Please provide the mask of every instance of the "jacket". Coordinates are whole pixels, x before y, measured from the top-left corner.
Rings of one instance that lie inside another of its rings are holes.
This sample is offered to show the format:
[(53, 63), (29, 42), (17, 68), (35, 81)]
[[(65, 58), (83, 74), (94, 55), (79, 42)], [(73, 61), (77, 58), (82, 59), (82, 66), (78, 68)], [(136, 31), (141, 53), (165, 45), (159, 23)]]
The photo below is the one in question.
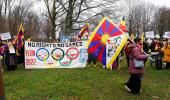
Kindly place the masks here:
[(141, 68), (136, 68), (135, 65), (134, 59), (140, 60), (144, 60), (143, 61), (147, 59), (147, 56), (144, 54), (142, 52), (139, 45), (135, 44), (130, 44), (132, 45), (128, 47), (130, 47), (129, 50), (129, 73), (132, 74), (137, 74), (142, 76), (144, 73), (144, 66)]
[(162, 50), (164, 55), (163, 60), (163, 61), (168, 62), (170, 62), (170, 45), (167, 45), (163, 47)]

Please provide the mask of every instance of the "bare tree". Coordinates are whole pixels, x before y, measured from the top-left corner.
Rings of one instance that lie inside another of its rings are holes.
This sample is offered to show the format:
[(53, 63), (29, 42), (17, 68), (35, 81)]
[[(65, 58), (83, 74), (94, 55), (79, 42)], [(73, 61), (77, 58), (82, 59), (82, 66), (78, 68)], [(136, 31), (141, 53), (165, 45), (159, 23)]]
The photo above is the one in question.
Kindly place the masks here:
[[(51, 0), (53, 1), (48, 0), (44, 0), (45, 3), (47, 8), (48, 14), (48, 16), (51, 22), (52, 28), (51, 35), (53, 39), (55, 38), (54, 29), (60, 29), (60, 31), (65, 32), (62, 34), (69, 35), (71, 33), (73, 33), (76, 25), (78, 24), (76, 23), (81, 23), (93, 18), (93, 16), (95, 16), (101, 14), (103, 10), (99, 9), (100, 8), (103, 6), (110, 5), (107, 3), (116, 3), (114, 2), (119, 0), (106, 0), (98, 2), (95, 0)], [(51, 5), (53, 6), (50, 6)], [(98, 10), (95, 10), (96, 9)]]
[(32, 6), (32, 2), (30, 2), (26, 0), (20, 0), (17, 2), (14, 1), (16, 0), (8, 0), (8, 8), (7, 6), (8, 10), (7, 8), (8, 14), (8, 19), (9, 29), (12, 35), (16, 35), (17, 31), (17, 29), (18, 29), (21, 22), (24, 23), (25, 23), (26, 16), (29, 14), (30, 8)]
[(156, 13), (155, 14), (154, 22), (155, 20), (154, 24), (156, 25), (155, 29), (156, 27), (156, 31), (159, 35), (160, 33), (161, 38), (163, 36), (164, 32), (169, 31), (170, 31), (170, 25), (169, 24), (170, 20), (170, 16), (169, 12), (170, 14), (170, 9), (165, 7), (161, 7), (161, 9), (160, 7)]
[(147, 3), (143, 1), (135, 0), (124, 0), (123, 5), (118, 9), (122, 9), (125, 16), (126, 16), (128, 29), (130, 34), (136, 34), (138, 35), (142, 33), (143, 32), (145, 32), (151, 30), (150, 24), (151, 25), (153, 19), (155, 6), (153, 4)]

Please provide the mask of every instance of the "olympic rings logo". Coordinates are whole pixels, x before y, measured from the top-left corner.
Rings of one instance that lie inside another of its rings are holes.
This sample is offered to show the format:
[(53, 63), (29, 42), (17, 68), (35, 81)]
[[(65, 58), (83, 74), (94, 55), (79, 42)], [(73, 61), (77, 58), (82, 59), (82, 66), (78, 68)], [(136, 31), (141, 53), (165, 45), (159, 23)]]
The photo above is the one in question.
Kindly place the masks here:
[[(54, 60), (59, 61), (60, 65), (65, 66), (69, 66), (71, 64), (72, 60), (76, 59), (78, 57), (79, 53), (78, 49), (73, 47), (69, 48), (66, 52), (66, 53), (60, 48), (56, 48), (52, 50), (51, 55)], [(46, 61), (49, 57), (50, 55), (49, 51), (45, 48), (42, 48), (38, 49), (36, 53), (36, 58), (37, 56), (38, 60), (42, 61)]]
[(69, 66), (71, 64), (72, 60), (68, 58), (70, 57), (67, 57), (70, 55), (64, 54), (67, 56), (63, 56), (66, 58), (59, 60), (60, 65), (65, 66)]
[(45, 48), (41, 48), (37, 50), (36, 55), (36, 56), (40, 61), (44, 61), (48, 59), (50, 54), (49, 55), (49, 51)]
[(72, 60), (76, 59), (78, 57), (79, 53), (79, 52), (77, 48), (69, 48), (66, 53), (67, 57)]
[(64, 51), (60, 48), (55, 48), (52, 52), (51, 54), (53, 59), (58, 61), (62, 59), (63, 59), (64, 55)]

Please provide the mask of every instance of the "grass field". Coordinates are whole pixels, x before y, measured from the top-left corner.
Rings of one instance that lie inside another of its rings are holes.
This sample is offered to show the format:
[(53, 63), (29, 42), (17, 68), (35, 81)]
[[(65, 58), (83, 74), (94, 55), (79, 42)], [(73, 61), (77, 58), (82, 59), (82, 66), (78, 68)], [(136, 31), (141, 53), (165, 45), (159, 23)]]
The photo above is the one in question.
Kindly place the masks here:
[(124, 87), (124, 83), (128, 80), (129, 76), (127, 66), (125, 62), (126, 61), (122, 61), (120, 70), (115, 70), (111, 71), (102, 68), (102, 65), (98, 64), (98, 67), (92, 67), (94, 66), (87, 67), (83, 69), (43, 69), (25, 70), (21, 65), (15, 72), (10, 72), (4, 71), (4, 78), (5, 92), (7, 100), (59, 100), (63, 99), (80, 100), (78, 99), (85, 100), (140, 100), (153, 100), (157, 99), (162, 100), (170, 100), (170, 70), (157, 70), (153, 67), (149, 66), (148, 62), (145, 68), (146, 72), (144, 78), (142, 82), (142, 93), (139, 95), (130, 94), (126, 91)]

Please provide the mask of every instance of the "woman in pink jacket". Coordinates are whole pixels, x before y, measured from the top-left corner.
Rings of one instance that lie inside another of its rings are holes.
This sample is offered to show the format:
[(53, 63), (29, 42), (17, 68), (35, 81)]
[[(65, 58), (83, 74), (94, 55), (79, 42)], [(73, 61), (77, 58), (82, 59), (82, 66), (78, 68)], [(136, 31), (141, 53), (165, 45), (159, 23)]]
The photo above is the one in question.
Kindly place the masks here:
[[(137, 38), (133, 41), (136, 43), (133, 43), (129, 44), (128, 48), (129, 50), (129, 68), (130, 78), (128, 82), (126, 83), (125, 84), (125, 88), (131, 93), (140, 93), (141, 91), (141, 78), (143, 77), (144, 71), (144, 60), (146, 60), (148, 55), (145, 55), (141, 50), (141, 48), (139, 44), (140, 44), (141, 39)], [(142, 64), (140, 63), (143, 62)]]

